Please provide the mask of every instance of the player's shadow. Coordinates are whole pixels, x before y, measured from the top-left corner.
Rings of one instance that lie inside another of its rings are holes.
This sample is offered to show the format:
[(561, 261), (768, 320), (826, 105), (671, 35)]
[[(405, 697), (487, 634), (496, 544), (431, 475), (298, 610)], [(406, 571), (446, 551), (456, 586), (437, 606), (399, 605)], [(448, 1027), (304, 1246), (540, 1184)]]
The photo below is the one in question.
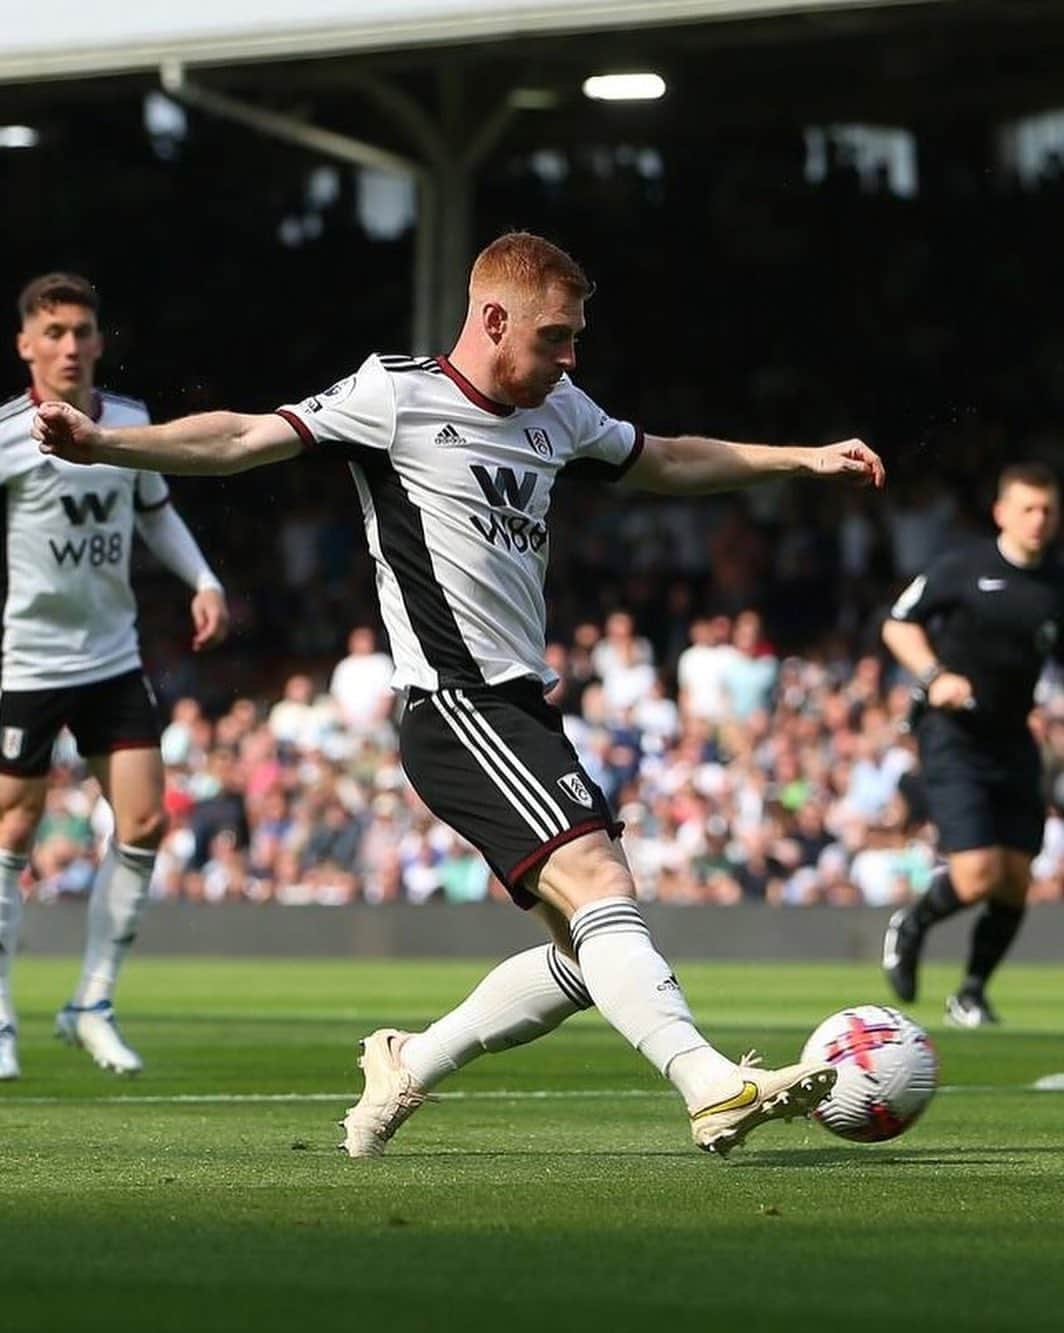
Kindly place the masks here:
[(856, 1144), (851, 1148), (772, 1150), (757, 1149), (729, 1158), (729, 1165), (746, 1169), (800, 1168), (842, 1166), (880, 1168), (948, 1166), (999, 1165), (1002, 1158), (1048, 1154), (1060, 1155), (1060, 1147), (1030, 1145), (911, 1149), (904, 1150), (869, 1144)]
[(677, 1158), (692, 1158), (691, 1148), (670, 1149), (560, 1150), (552, 1148), (540, 1150), (526, 1149), (501, 1149), (424, 1150), (413, 1149), (407, 1152), (389, 1151), (386, 1159), (407, 1161), (433, 1159), (454, 1161), (502, 1159), (553, 1160), (564, 1158), (587, 1160), (601, 1159), (606, 1160), (635, 1160)]
[[(1034, 1146), (899, 1150), (855, 1144), (853, 1148), (843, 1148), (775, 1150), (737, 1149), (724, 1160), (728, 1169), (767, 1170), (827, 1167), (895, 1168), (904, 1167), (999, 1165), (1002, 1158), (1046, 1154), (1060, 1155), (1060, 1147)], [(670, 1159), (696, 1161), (700, 1158), (690, 1147), (668, 1148), (575, 1149), (561, 1150), (552, 1147), (548, 1149), (417, 1149), (389, 1151), (385, 1160), (395, 1162), (427, 1161), (552, 1160), (568, 1158), (583, 1160), (655, 1160)], [(336, 1146), (302, 1145), (312, 1153), (319, 1151), (336, 1152)], [(703, 1158), (720, 1161), (709, 1153)]]

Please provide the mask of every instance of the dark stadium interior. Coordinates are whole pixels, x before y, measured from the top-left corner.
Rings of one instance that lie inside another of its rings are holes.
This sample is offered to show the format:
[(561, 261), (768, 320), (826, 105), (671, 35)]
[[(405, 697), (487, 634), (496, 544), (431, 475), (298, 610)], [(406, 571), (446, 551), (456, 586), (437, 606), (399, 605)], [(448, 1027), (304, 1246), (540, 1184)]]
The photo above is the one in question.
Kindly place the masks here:
[[(859, 433), (881, 449), (892, 472), (887, 506), (867, 509), (876, 540), (861, 579), (847, 578), (840, 561), (837, 500), (797, 486), (771, 506), (717, 500), (702, 509), (706, 562), (676, 553), (669, 505), (647, 502), (623, 524), (608, 495), (574, 489), (560, 501), (553, 528), (554, 633), (624, 604), (667, 657), (671, 613), (759, 604), (780, 648), (810, 650), (836, 630), (860, 648), (897, 577), (885, 515), (952, 492), (959, 523), (977, 526), (997, 464), (1027, 454), (1062, 463), (1058, 420), (1064, 407), (1064, 337), (1059, 314), (1064, 161), (1047, 149), (1037, 179), (1021, 182), (997, 152), (1003, 125), (1057, 109), (1064, 16), (1054, 4), (966, 4), (878, 9), (308, 61), (273, 62), (194, 71), (202, 85), (410, 154), (402, 124), (365, 94), (367, 81), (386, 79), (419, 101), (458, 143), (475, 134), (513, 88), (554, 90), (553, 109), (517, 112), (476, 175), (472, 196), (474, 245), (512, 224), (544, 232), (581, 258), (598, 285), (578, 378), (611, 410), (664, 434), (692, 428), (731, 438), (812, 441)], [(35, 150), (0, 152), (9, 327), (17, 288), (39, 270), (61, 267), (87, 272), (101, 288), (109, 346), (101, 382), (145, 398), (157, 419), (222, 404), (260, 411), (323, 387), (373, 350), (409, 350), (413, 229), (372, 240), (358, 219), (355, 169), (340, 166), (334, 198), (308, 203), (308, 175), (325, 160), (194, 110), (182, 135), (149, 137), (142, 102), (157, 80), (131, 76), (0, 87), (0, 120), (34, 124), (43, 137)], [(348, 627), (372, 608), (372, 581), (346, 478), (331, 464), (310, 460), (230, 480), (178, 480), (173, 488), (234, 595), (239, 633), (210, 671), (187, 665), (181, 597), (142, 599), (146, 650), (170, 695), (190, 686), (219, 707), (252, 670), (265, 690), (296, 665), (324, 668), (339, 656)], [(841, 124), (905, 129), (915, 138), (918, 184), (911, 196), (891, 192), (887, 169), (862, 175), (828, 135), (823, 180), (809, 180), (806, 129)], [(596, 106), (578, 94), (585, 73), (637, 64), (661, 70), (671, 90), (659, 104)], [(750, 556), (748, 578), (735, 588), (714, 577), (708, 552), (734, 539)], [(315, 577), (285, 580), (284, 531), (315, 544)], [(0, 360), (0, 390), (19, 392), (23, 370), (12, 352)], [(278, 239), (285, 219), (310, 219), (295, 241)]]

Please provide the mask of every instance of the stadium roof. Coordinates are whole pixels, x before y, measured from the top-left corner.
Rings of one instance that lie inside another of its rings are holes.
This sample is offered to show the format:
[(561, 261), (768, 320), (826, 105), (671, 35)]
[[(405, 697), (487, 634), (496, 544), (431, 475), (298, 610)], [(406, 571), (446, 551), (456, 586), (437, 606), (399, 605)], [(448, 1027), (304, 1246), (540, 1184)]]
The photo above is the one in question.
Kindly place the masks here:
[(22, 6), (17, 24), (6, 26), (0, 57), (0, 81), (130, 72), (152, 68), (166, 62), (222, 64), (253, 60), (340, 55), (347, 53), (516, 38), (526, 36), (807, 12), (953, 3), (957, 0), (186, 0), (178, 7), (169, 0), (142, 0), (132, 8), (123, 0), (54, 0), (46, 6)]

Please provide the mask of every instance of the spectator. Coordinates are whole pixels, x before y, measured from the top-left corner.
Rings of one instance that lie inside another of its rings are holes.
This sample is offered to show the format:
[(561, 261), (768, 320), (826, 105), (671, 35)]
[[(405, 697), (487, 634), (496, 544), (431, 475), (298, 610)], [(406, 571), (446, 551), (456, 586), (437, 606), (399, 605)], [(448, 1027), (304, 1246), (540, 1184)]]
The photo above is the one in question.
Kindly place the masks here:
[(737, 615), (734, 625), (732, 639), (735, 655), (729, 659), (723, 678), (723, 684), (727, 697), (727, 711), (730, 716), (742, 721), (757, 711), (769, 708), (778, 672), (778, 661), (762, 640), (762, 621), (758, 612), (748, 609)]
[(728, 616), (718, 615), (711, 617), (700, 617), (692, 622), (690, 628), (690, 645), (681, 654), (677, 663), (677, 676), (679, 687), (679, 706), (684, 717), (694, 717), (716, 724), (724, 720), (728, 712), (726, 680), (730, 665), (739, 654), (731, 642), (732, 622)]
[(394, 668), (391, 658), (385, 653), (378, 651), (375, 632), (367, 626), (355, 626), (348, 636), (348, 655), (337, 664), (331, 676), (329, 692), (338, 705), (343, 722), (358, 737), (374, 733), (378, 728), (387, 724), (393, 707), (391, 680)]

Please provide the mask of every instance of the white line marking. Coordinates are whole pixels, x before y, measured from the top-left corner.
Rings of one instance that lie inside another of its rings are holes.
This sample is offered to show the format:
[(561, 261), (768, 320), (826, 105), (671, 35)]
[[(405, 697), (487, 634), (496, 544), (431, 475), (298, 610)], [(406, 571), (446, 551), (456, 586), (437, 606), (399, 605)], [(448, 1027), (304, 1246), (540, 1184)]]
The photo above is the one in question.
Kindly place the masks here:
[[(350, 1089), (345, 1091), (310, 1093), (220, 1093), (157, 1095), (122, 1094), (102, 1097), (80, 1096), (18, 1096), (0, 1095), (0, 1108), (6, 1105), (67, 1105), (74, 1103), (85, 1105), (181, 1105), (307, 1103), (351, 1101), (356, 1092)], [(491, 1090), (434, 1093), (442, 1101), (506, 1101), (521, 1102), (530, 1101), (675, 1099), (675, 1094), (668, 1091), (633, 1089), (570, 1089), (566, 1090)], [(936, 1090), (941, 1093), (1064, 1092), (1064, 1085), (1040, 1080), (1036, 1084), (980, 1085), (945, 1085)]]

